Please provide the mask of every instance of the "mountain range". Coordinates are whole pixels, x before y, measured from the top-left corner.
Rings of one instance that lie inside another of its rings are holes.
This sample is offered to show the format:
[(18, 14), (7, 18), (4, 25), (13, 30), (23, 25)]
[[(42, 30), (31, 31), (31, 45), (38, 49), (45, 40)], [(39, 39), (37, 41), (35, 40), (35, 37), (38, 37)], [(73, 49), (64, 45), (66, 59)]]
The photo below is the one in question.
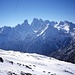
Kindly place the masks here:
[(63, 21), (57, 22), (53, 21), (45, 20), (34, 18), (31, 24), (28, 23), (28, 20), (26, 20), (21, 24), (16, 25), (18, 26), (12, 27), (5, 26), (1, 28), (0, 29), (0, 49), (11, 50), (19, 51), (23, 52), (32, 53), (36, 53), (40, 54), (47, 55), (47, 56), (51, 54), (51, 53), (60, 49), (62, 49), (69, 45), (70, 43), (75, 41), (75, 24), (71, 22), (67, 21)]

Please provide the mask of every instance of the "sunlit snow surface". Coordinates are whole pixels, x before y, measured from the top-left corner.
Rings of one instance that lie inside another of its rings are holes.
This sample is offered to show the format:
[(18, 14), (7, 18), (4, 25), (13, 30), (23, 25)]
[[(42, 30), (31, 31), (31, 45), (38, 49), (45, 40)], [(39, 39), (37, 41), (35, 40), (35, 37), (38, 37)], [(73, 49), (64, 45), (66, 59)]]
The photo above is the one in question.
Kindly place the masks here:
[(75, 75), (75, 64), (69, 63), (62, 61), (60, 61), (56, 59), (49, 57), (33, 53), (34, 54), (28, 53), (23, 53), (12, 51), (8, 51), (0, 50), (0, 57), (2, 57), (4, 61), (3, 64), (1, 61), (0, 64), (0, 75), (10, 75), (12, 72), (12, 75), (16, 75), (14, 74), (18, 75), (22, 75), (22, 73), (25, 75), (29, 75), (26, 73), (30, 73), (32, 75)]
[(45, 28), (41, 31), (41, 33), (36, 36), (38, 36), (42, 35), (47, 29), (49, 25), (48, 23)]
[(70, 31), (69, 26), (66, 22), (64, 25), (59, 25), (60, 22), (57, 22), (59, 23), (54, 26), (54, 27), (58, 29), (59, 31), (61, 29), (67, 31), (64, 33), (69, 33), (69, 29)]

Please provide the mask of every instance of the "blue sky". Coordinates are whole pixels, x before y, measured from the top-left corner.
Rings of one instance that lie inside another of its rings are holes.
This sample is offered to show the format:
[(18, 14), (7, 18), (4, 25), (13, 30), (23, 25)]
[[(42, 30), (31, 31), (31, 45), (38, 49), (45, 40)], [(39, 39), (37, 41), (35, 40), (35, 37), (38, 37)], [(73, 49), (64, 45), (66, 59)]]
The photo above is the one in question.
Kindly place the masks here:
[(37, 18), (40, 19), (40, 18), (44, 20), (49, 19), (47, 20), (54, 21), (62, 21), (67, 20), (75, 23), (75, 0), (0, 0), (0, 27), (5, 26), (15, 26), (20, 23), (20, 24), (23, 23), (24, 20), (27, 19), (28, 19), (29, 24), (30, 23), (32, 22), (33, 18)]

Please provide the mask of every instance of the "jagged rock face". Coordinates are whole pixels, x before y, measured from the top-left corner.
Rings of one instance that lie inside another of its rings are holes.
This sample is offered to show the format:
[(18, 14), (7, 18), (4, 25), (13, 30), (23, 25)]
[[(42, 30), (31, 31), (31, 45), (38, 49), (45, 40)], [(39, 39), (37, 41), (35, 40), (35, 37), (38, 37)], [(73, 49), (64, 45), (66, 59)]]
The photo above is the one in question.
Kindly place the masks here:
[(54, 57), (58, 59), (63, 60), (69, 62), (75, 63), (75, 42), (70, 44), (62, 50), (59, 50), (55, 52), (53, 52), (50, 56)]
[(75, 40), (74, 35), (75, 37), (75, 24), (71, 23), (73, 22), (63, 21), (65, 22), (60, 21), (58, 24), (58, 22), (46, 20), (44, 21), (41, 19), (38, 20), (37, 18), (34, 18), (32, 24), (31, 22), (31, 26), (26, 19), (24, 22), (25, 23), (19, 24), (15, 27), (14, 28), (8, 27), (5, 26), (5, 27), (0, 28), (0, 48), (3, 49), (17, 50), (25, 52), (31, 52), (35, 53), (34, 52), (46, 55), (48, 55), (52, 52), (59, 49), (64, 47), (68, 45), (69, 44), (71, 40)]

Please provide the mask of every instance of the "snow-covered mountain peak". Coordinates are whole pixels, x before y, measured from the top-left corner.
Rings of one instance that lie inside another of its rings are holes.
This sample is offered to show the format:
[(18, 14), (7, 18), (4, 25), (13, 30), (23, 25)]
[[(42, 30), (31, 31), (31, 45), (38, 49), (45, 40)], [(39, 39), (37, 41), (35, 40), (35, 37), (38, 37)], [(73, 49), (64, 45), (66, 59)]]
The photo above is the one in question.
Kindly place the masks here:
[(8, 51), (0, 50), (0, 75), (64, 75), (62, 74), (67, 75), (75, 75), (75, 64), (69, 63), (62, 61), (60, 61), (56, 59), (49, 57), (37, 54), (26, 53), (22, 53), (13, 51)]
[(68, 23), (65, 22), (65, 23), (61, 21), (59, 22), (55, 25), (53, 26), (59, 30), (64, 30), (65, 33), (69, 33), (70, 28), (69, 27)]

